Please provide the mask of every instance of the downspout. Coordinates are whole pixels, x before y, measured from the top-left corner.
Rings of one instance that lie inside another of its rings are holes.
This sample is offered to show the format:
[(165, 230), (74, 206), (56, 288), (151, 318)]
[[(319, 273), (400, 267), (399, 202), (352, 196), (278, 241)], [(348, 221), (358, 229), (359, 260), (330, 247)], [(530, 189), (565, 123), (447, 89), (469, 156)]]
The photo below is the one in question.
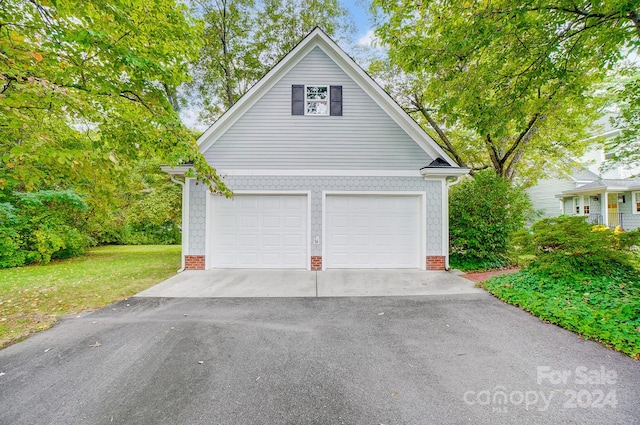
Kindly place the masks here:
[(185, 212), (186, 210), (184, 201), (185, 195), (186, 186), (184, 181), (177, 180), (173, 175), (170, 175), (170, 180), (175, 183), (180, 185), (182, 188), (183, 197), (182, 208), (182, 218), (181, 223), (182, 221), (183, 228), (181, 232), (182, 241), (181, 248), (181, 268), (176, 273), (180, 273), (184, 271), (186, 267), (185, 257), (185, 253), (183, 251), (185, 246), (185, 237), (186, 233), (184, 228), (185, 218)]
[[(449, 176), (445, 179), (447, 191), (446, 197), (447, 205), (447, 215), (446, 213), (447, 226), (446, 233), (449, 234), (449, 222), (448, 224), (449, 216), (448, 204), (449, 200), (449, 188), (461, 182), (461, 176)], [(445, 258), (445, 270), (448, 271), (450, 270), (449, 257), (449, 241), (447, 237), (446, 253)]]

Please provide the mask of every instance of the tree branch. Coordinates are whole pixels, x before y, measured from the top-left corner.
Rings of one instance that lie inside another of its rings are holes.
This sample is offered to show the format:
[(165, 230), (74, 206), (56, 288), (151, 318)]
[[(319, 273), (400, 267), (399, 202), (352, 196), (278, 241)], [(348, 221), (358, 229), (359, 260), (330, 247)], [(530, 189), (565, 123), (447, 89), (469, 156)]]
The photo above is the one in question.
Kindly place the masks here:
[(439, 143), (440, 146), (452, 156), (458, 165), (462, 167), (466, 166), (465, 163), (459, 155), (447, 136), (444, 132), (431, 116), (427, 109), (423, 104), (417, 94), (414, 94), (411, 100), (412, 105), (416, 107), (417, 111), (419, 111), (428, 122), (431, 127), (435, 130), (443, 144)]
[(500, 175), (502, 175), (502, 162), (497, 150), (490, 135), (488, 133), (484, 139), (486, 147), (487, 145), (489, 155), (494, 168), (496, 172)]
[(507, 158), (513, 154), (519, 146), (525, 139), (525, 136), (527, 141), (533, 136), (533, 129), (535, 124), (540, 117), (540, 113), (536, 113), (530, 120), (525, 128), (519, 135), (514, 143), (504, 155), (503, 158)]

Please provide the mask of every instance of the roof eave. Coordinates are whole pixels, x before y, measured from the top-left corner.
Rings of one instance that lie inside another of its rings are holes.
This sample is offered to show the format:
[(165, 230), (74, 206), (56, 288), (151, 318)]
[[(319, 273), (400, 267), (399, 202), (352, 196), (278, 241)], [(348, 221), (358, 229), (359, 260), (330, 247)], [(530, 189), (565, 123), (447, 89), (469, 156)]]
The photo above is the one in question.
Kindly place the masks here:
[(176, 177), (184, 177), (187, 172), (193, 168), (192, 164), (187, 166), (182, 165), (184, 166), (161, 166), (161, 171), (162, 171)]
[(458, 177), (463, 176), (469, 174), (470, 170), (469, 168), (455, 167), (426, 167), (419, 170), (423, 177)]

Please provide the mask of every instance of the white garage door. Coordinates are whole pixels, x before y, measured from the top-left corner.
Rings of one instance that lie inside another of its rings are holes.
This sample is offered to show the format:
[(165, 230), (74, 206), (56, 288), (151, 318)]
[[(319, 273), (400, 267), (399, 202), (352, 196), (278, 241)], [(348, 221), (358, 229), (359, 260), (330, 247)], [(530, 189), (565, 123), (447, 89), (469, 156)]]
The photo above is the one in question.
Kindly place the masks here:
[(326, 202), (325, 258), (323, 260), (326, 268), (419, 268), (420, 228), (420, 196), (396, 196), (374, 195), (353, 196), (339, 195), (327, 195)]
[(211, 266), (219, 268), (307, 268), (307, 197), (303, 195), (236, 195), (234, 200), (218, 197), (213, 197), (212, 226), (212, 261)]

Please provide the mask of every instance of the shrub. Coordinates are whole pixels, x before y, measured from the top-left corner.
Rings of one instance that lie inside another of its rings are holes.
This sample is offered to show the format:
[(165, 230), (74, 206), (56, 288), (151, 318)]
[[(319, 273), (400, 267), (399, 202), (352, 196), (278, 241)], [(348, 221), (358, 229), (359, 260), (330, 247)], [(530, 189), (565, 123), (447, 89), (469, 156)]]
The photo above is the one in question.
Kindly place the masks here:
[(536, 258), (529, 265), (530, 270), (542, 275), (560, 278), (574, 275), (585, 276), (615, 276), (620, 274), (637, 273), (634, 268), (632, 252), (632, 247), (640, 243), (640, 235), (638, 231), (623, 233), (619, 233), (602, 226), (593, 226), (587, 223), (583, 217), (573, 217), (563, 216), (544, 219), (534, 223), (528, 236), (515, 238), (521, 245), (519, 251), (525, 254), (535, 254)]
[(523, 228), (526, 216), (531, 210), (531, 204), (523, 189), (514, 186), (507, 180), (497, 175), (491, 169), (475, 173), (474, 178), (469, 178), (452, 187), (450, 194), (450, 235), (451, 261), (453, 265), (464, 270), (474, 270), (504, 267), (511, 263), (508, 255), (509, 239), (513, 233)]
[(6, 202), (0, 203), (0, 267), (12, 267), (19, 266), (33, 262), (47, 263), (53, 258), (65, 258), (82, 254), (88, 245), (88, 237), (78, 229), (81, 215), (87, 207), (83, 199), (71, 190), (47, 190), (28, 193), (13, 192), (10, 196), (4, 195)]

